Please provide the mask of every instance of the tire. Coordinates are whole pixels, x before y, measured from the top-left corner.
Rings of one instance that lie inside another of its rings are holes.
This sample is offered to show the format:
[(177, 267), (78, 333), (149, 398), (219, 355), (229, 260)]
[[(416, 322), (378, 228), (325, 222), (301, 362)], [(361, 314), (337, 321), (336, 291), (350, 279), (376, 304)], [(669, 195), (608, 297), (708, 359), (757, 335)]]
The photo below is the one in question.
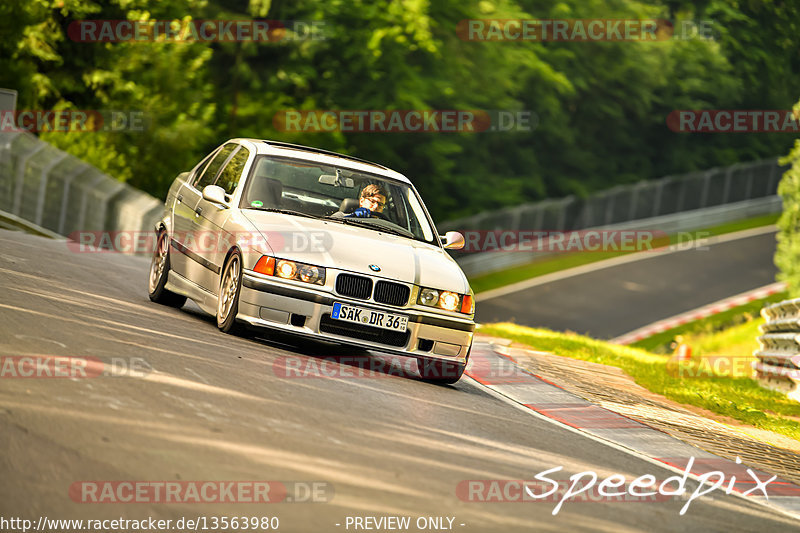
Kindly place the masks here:
[(431, 383), (442, 384), (452, 384), (457, 382), (462, 376), (465, 369), (465, 365), (449, 361), (433, 360), (418, 358), (417, 360), (419, 372), (423, 380)]
[(443, 384), (454, 384), (461, 378), (464, 372), (470, 356), (472, 345), (469, 346), (465, 361), (463, 364), (450, 361), (438, 360), (433, 360), (422, 358), (417, 358), (418, 369), (422, 379), (430, 383)]
[(236, 249), (227, 259), (220, 275), (220, 282), (218, 296), (218, 302), (216, 315), (218, 328), (225, 333), (236, 334), (242, 334), (246, 329), (235, 320), (238, 313), (238, 305), (242, 282), (242, 260), (241, 253)]
[(149, 297), (151, 301), (164, 305), (179, 308), (183, 306), (187, 299), (186, 297), (172, 292), (165, 288), (170, 267), (169, 250), (169, 239), (168, 234), (165, 230), (161, 230), (158, 235), (155, 249), (152, 258), (148, 286)]

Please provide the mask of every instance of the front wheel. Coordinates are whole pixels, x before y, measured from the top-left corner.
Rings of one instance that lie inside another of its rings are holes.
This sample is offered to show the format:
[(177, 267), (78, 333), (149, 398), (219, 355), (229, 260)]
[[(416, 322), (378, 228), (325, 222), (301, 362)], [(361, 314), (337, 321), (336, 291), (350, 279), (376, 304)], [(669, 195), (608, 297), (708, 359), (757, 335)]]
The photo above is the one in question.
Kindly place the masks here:
[(148, 287), (150, 300), (157, 303), (178, 308), (182, 307), (186, 301), (186, 297), (172, 292), (165, 288), (170, 267), (169, 252), (169, 236), (165, 230), (161, 230), (158, 235), (156, 246), (152, 257), (151, 264)]
[(423, 380), (433, 383), (444, 384), (452, 384), (457, 382), (462, 376), (469, 361), (472, 345), (470, 344), (463, 364), (451, 361), (433, 360), (422, 358), (417, 358), (417, 362), (419, 373)]
[(244, 328), (240, 324), (236, 322), (236, 316), (238, 312), (238, 304), (242, 281), (242, 260), (241, 255), (237, 250), (230, 255), (224, 266), (220, 280), (217, 312), (216, 316), (218, 328), (225, 333), (237, 334), (242, 332)]
[(422, 358), (418, 358), (417, 363), (420, 375), (423, 380), (433, 383), (442, 384), (452, 384), (457, 382), (463, 375), (466, 365), (450, 361), (432, 360)]

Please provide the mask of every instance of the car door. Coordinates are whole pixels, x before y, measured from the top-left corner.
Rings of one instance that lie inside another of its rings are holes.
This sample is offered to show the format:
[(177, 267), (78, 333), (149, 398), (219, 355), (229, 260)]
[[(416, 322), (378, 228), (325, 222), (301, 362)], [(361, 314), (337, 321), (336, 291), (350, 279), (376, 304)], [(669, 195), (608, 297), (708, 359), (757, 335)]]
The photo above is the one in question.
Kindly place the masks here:
[[(200, 248), (199, 254), (203, 263), (206, 267), (199, 279), (201, 286), (215, 294), (218, 294), (219, 276), (227, 251), (235, 239), (224, 231), (225, 222), (230, 214), (230, 208), (206, 200), (201, 197), (196, 207), (195, 226), (193, 230), (204, 237), (203, 244)], [(240, 144), (237, 149), (232, 153), (219, 173), (214, 183), (223, 189), (230, 200), (240, 180), (250, 158), (250, 151)]]
[(186, 264), (188, 257), (179, 251), (188, 233), (191, 229), (191, 225), (196, 201), (196, 195), (192, 194), (192, 185), (203, 173), (219, 149), (219, 147), (201, 161), (179, 187), (172, 202), (172, 229), (170, 246), (173, 251), (170, 255), (170, 269), (182, 276), (186, 276)]
[(197, 173), (193, 181), (187, 181), (178, 193), (174, 215), (173, 252), (170, 257), (171, 261), (171, 266), (178, 274), (199, 285), (206, 269), (202, 263), (200, 252), (208, 237), (197, 233), (197, 206), (202, 197), (202, 189), (206, 186), (214, 183), (219, 172), (238, 145), (234, 143), (228, 143), (219, 148), (202, 171)]

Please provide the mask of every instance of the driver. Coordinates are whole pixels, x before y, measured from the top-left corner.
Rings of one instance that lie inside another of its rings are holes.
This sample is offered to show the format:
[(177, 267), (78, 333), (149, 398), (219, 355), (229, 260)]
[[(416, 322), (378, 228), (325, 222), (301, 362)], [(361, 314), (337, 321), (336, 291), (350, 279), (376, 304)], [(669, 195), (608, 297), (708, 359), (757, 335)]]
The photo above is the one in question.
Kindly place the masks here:
[(359, 196), (359, 207), (346, 217), (368, 218), (376, 216), (381, 216), (386, 203), (387, 196), (386, 192), (380, 185), (374, 184), (370, 184), (363, 188)]

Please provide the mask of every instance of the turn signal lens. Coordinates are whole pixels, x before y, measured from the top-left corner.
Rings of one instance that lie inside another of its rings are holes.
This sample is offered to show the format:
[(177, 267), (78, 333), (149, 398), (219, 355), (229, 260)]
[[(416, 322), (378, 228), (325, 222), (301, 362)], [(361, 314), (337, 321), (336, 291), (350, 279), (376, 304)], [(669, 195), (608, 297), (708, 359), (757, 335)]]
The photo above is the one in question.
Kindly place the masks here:
[(470, 314), (474, 313), (473, 296), (471, 295), (465, 295), (462, 302), (461, 309), (460, 308), (461, 313)]
[(255, 265), (254, 270), (255, 271), (262, 274), (271, 276), (274, 275), (275, 262), (274, 258), (267, 256), (262, 256)]

